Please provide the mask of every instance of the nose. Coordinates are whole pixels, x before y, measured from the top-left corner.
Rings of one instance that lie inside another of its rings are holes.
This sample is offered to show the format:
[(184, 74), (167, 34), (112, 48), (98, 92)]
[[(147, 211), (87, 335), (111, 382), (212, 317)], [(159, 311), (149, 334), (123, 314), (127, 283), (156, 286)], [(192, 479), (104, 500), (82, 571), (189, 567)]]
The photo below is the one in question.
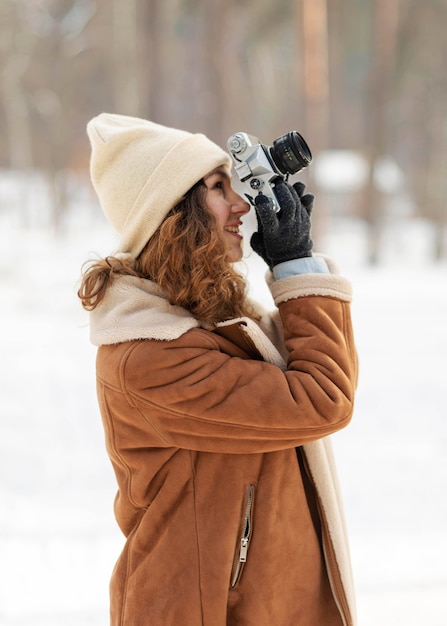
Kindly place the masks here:
[(232, 210), (234, 212), (242, 215), (248, 213), (250, 210), (250, 204), (236, 192), (233, 189)]

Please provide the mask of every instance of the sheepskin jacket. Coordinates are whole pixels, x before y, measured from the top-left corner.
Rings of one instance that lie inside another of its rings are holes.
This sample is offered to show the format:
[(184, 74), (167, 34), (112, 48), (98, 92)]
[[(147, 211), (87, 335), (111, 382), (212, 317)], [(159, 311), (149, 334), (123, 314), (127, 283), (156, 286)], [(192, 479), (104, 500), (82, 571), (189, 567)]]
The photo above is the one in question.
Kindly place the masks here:
[(105, 298), (91, 314), (91, 338), (97, 346), (97, 390), (108, 450), (118, 484), (114, 515), (127, 539), (111, 578), (111, 626), (355, 626), (355, 605), (345, 525), (329, 435), (347, 425), (351, 419), (357, 367), (350, 317), (351, 288), (347, 280), (333, 273), (299, 275), (271, 282), (270, 288), (277, 308), (270, 314), (258, 307), (261, 319), (238, 318), (212, 327), (200, 323), (187, 311), (168, 302), (159, 286), (150, 281), (127, 276), (118, 278), (109, 288)]

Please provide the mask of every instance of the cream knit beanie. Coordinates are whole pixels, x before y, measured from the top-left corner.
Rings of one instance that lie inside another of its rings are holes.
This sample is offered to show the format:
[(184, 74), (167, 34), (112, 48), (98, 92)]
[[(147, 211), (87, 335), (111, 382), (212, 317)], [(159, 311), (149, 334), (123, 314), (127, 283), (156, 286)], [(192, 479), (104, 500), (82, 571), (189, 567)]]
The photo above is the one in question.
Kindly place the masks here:
[(88, 122), (87, 129), (92, 149), (90, 168), (91, 179), (107, 219), (121, 236), (119, 252), (129, 253), (136, 258), (172, 208), (194, 184), (215, 168), (224, 165), (232, 166), (228, 154), (202, 134), (195, 134), (163, 126), (143, 119), (115, 114), (102, 113)]

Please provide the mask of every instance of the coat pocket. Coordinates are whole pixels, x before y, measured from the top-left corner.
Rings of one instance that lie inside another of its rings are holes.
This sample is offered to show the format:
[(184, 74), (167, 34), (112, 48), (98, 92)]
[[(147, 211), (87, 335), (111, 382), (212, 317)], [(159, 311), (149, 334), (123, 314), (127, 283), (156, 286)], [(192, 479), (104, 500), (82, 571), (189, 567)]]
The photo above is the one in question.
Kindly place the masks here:
[(245, 489), (242, 510), (241, 520), (232, 569), (230, 583), (230, 587), (233, 588), (240, 582), (243, 570), (247, 561), (249, 547), (253, 531), (253, 516), (255, 489), (255, 484), (246, 484)]

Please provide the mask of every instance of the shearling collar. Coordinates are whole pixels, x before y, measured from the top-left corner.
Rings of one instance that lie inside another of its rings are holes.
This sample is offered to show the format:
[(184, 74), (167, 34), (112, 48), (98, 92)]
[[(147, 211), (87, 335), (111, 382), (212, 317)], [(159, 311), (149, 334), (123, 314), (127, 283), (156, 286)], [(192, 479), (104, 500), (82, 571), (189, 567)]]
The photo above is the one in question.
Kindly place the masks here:
[(101, 304), (90, 313), (90, 337), (93, 344), (98, 346), (119, 343), (132, 340), (147, 339), (171, 340), (179, 337), (190, 329), (201, 326), (199, 322), (184, 308), (170, 304), (166, 298), (162, 289), (152, 281), (130, 276), (120, 276), (109, 287)]
[(101, 304), (90, 313), (90, 339), (95, 346), (115, 344), (133, 340), (152, 339), (170, 341), (178, 338), (189, 330), (200, 327), (212, 330), (233, 325), (239, 326), (241, 332), (245, 333), (265, 360), (285, 369), (286, 363), (275, 345), (269, 320), (270, 316), (257, 302), (250, 301), (255, 311), (262, 316), (259, 324), (246, 317), (237, 318), (217, 324), (216, 327), (202, 324), (184, 308), (170, 304), (161, 288), (152, 281), (130, 276), (119, 276), (109, 287)]

